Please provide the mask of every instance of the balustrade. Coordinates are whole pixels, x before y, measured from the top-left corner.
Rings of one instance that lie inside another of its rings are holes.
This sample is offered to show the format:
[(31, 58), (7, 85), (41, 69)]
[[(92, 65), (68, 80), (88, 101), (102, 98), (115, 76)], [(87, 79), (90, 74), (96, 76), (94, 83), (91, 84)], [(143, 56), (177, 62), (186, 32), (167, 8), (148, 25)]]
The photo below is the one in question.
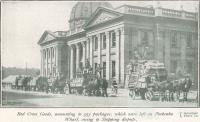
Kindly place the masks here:
[(160, 13), (159, 16), (167, 17), (176, 18), (187, 19), (191, 19), (195, 20), (197, 17), (196, 18), (196, 13), (189, 12), (176, 10), (161, 8), (155, 8), (157, 9), (153, 8), (139, 7), (137, 6), (128, 6), (127, 4), (126, 9), (129, 14), (135, 14), (140, 15), (138, 14), (152, 16), (156, 16), (155, 12)]
[(186, 12), (185, 13), (185, 17), (188, 18), (192, 19), (196, 19), (196, 15), (194, 13)]
[(140, 7), (133, 6), (128, 8), (128, 12), (131, 13), (143, 14), (150, 15), (154, 15), (154, 10), (152, 8), (148, 8)]
[(181, 11), (174, 10), (168, 9), (162, 9), (162, 14), (166, 16), (177, 17), (181, 17), (182, 16)]

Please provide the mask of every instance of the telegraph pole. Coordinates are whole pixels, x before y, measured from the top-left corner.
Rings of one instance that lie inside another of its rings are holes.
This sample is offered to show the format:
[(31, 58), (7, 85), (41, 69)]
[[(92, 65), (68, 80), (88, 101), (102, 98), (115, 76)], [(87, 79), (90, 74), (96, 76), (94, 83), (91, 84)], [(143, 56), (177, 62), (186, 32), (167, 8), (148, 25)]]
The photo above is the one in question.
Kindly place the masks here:
[(27, 74), (27, 62), (25, 63), (26, 65), (26, 76)]

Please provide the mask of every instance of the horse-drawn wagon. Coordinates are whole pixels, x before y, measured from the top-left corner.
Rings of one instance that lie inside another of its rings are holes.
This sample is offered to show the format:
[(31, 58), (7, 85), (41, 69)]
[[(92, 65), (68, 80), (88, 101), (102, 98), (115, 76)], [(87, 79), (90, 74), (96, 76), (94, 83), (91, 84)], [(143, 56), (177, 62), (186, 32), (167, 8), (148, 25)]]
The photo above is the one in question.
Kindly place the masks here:
[(159, 91), (156, 89), (157, 85), (158, 82), (162, 82), (166, 80), (167, 78), (167, 71), (163, 63), (159, 63), (158, 61), (147, 61), (143, 60), (138, 62), (134, 64), (129, 64), (129, 72), (127, 76), (128, 87), (129, 91), (129, 96), (134, 99), (135, 99), (136, 96), (140, 96), (143, 99), (150, 100), (157, 95), (159, 95)]
[(73, 78), (70, 84), (71, 92), (74, 93), (78, 94), (82, 94), (83, 90), (83, 84), (84, 78), (75, 78), (74, 80)]
[(72, 93), (83, 95), (85, 95), (92, 96), (90, 95), (99, 96), (101, 94), (100, 91), (100, 82), (96, 74), (88, 73), (84, 73), (80, 75), (80, 73), (78, 78), (76, 78), (72, 79), (70, 83), (70, 85)]

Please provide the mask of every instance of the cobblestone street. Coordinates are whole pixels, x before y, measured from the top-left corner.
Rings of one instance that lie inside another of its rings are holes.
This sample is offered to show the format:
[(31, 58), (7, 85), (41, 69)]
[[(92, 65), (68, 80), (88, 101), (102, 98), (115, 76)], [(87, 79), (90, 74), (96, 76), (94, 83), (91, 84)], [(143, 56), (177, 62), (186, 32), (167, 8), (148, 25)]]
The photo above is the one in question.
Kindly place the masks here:
[[(197, 106), (197, 102), (195, 101), (196, 97), (196, 92), (192, 91), (188, 94), (188, 102), (169, 102), (165, 101), (165, 102), (158, 101), (158, 99), (156, 99), (152, 101), (140, 100), (142, 99), (138, 97), (134, 100), (129, 97), (128, 96), (128, 91), (125, 89), (120, 89), (117, 97), (110, 97), (112, 96), (106, 97), (85, 96), (70, 94), (72, 95), (56, 94), (49, 94), (38, 92), (34, 92), (14, 91), (15, 90), (9, 91), (3, 91), (3, 107), (195, 107)], [(109, 89), (108, 92), (110, 96), (111, 91)]]

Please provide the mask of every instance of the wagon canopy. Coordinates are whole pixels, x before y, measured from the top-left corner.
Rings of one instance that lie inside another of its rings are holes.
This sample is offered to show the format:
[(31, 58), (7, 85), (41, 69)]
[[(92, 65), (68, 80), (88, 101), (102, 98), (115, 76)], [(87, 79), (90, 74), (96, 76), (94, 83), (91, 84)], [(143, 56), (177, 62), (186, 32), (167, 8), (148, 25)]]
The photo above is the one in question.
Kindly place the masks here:
[(2, 84), (8, 84), (17, 85), (15, 83), (16, 79), (18, 76), (19, 75), (11, 75), (7, 77), (2, 80)]
[(30, 82), (30, 86), (36, 86), (36, 82), (38, 78), (39, 77), (33, 77), (33, 78)]
[(72, 86), (70, 87), (81, 87), (83, 83), (84, 79), (82, 78), (76, 78), (74, 79), (73, 79), (70, 85)]

